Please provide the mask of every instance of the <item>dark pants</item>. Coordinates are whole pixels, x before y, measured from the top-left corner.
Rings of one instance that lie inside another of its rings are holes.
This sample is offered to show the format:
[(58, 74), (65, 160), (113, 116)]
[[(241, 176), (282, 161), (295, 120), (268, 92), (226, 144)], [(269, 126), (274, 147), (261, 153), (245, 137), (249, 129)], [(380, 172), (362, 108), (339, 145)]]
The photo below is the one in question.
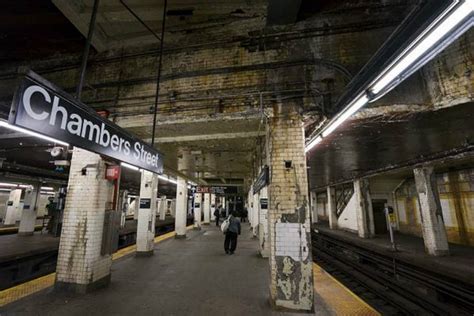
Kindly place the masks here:
[(219, 223), (220, 217), (218, 216), (215, 217), (216, 225), (217, 226), (219, 226)]
[(227, 251), (234, 252), (237, 246), (237, 240), (238, 234), (236, 233), (231, 232), (227, 232), (225, 236), (224, 248), (227, 253)]

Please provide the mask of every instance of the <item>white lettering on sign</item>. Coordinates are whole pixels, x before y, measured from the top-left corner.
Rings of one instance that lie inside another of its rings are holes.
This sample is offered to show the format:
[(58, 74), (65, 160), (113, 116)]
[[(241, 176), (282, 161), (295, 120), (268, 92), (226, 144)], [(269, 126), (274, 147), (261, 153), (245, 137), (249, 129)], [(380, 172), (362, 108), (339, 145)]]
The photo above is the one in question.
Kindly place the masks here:
[[(22, 99), (25, 112), (33, 119), (39, 121), (47, 121), (47, 124), (54, 126), (58, 125), (63, 130), (71, 134), (95, 143), (103, 147), (109, 147), (114, 151), (127, 155), (131, 155), (131, 148), (133, 148), (133, 158), (153, 167), (158, 167), (159, 159), (159, 155), (149, 152), (143, 144), (137, 140), (133, 145), (127, 140), (109, 131), (104, 123), (97, 124), (82, 117), (76, 113), (68, 113), (67, 109), (60, 105), (60, 99), (56, 96), (51, 97), (47, 90), (40, 86), (36, 85), (31, 85), (24, 91)], [(32, 97), (36, 94), (41, 94), (44, 99), (47, 103), (52, 104), (50, 111), (34, 111), (31, 103)]]

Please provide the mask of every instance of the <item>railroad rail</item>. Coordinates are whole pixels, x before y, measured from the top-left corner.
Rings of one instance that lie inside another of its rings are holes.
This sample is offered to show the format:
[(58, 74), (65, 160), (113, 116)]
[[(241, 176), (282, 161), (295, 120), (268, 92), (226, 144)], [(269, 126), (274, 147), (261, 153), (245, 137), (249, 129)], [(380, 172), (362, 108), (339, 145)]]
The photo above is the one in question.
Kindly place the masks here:
[(474, 315), (474, 287), (462, 280), (454, 279), (399, 260), (393, 256), (387, 255), (349, 243), (315, 229), (312, 234), (313, 259), (329, 273), (384, 315)]

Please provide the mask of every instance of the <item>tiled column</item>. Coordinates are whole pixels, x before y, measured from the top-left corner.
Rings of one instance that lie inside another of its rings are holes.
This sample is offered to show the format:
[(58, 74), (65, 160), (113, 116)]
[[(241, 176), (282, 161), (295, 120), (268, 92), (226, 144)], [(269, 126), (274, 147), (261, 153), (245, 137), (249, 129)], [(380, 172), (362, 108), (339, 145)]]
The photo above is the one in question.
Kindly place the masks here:
[(134, 200), (135, 201), (131, 203), (133, 203), (133, 208), (134, 212), (133, 217), (134, 215), (134, 220), (138, 220), (139, 206), (139, 197), (138, 197)]
[(270, 244), (268, 230), (268, 203), (266, 208), (262, 208), (261, 203), (262, 199), (268, 199), (268, 188), (264, 186), (259, 193), (260, 200), (258, 205), (259, 213), (259, 234), (260, 252), (261, 256), (265, 258), (269, 257), (270, 253)]
[(137, 229), (137, 241), (136, 243), (137, 247), (136, 256), (149, 256), (153, 254), (154, 248), (155, 229), (156, 211), (156, 203), (158, 187), (158, 178), (157, 174), (142, 169), (141, 174), (140, 196)]
[(365, 179), (354, 180), (354, 192), (356, 200), (356, 211), (357, 217), (358, 233), (359, 237), (364, 238), (374, 237), (374, 225), (372, 204), (370, 192), (369, 187), (369, 181)]
[(210, 194), (208, 193), (204, 193), (203, 196), (203, 207), (202, 207), (204, 214), (204, 218), (203, 225), (209, 225), (210, 223)]
[(170, 213), (173, 218), (175, 218), (176, 214), (176, 199), (172, 199), (170, 203)]
[(215, 217), (214, 213), (217, 206), (216, 203), (216, 198), (215, 194), (211, 194), (210, 199), (211, 199), (210, 203), (211, 203), (210, 211), (211, 217), (211, 221), (215, 221)]
[(37, 182), (37, 184), (25, 190), (24, 203), (19, 228), (19, 232), (18, 230), (19, 235), (33, 235), (35, 227), (37, 215), (37, 204), (39, 197), (41, 184)]
[(9, 198), (7, 202), (7, 206), (5, 218), (4, 223), (6, 225), (13, 225), (17, 222), (16, 221), (20, 219), (20, 201), (22, 193), (22, 189), (14, 189), (10, 191), (10, 193)]
[(166, 219), (166, 213), (168, 205), (166, 196), (162, 196), (158, 204), (160, 220), (163, 221)]
[(271, 281), (270, 290), (272, 302), (276, 307), (299, 311), (313, 311), (313, 283), (310, 224), (306, 162), (304, 147), (305, 136), (301, 117), (296, 108), (289, 103), (276, 109), (274, 116), (269, 119), (269, 162), (270, 172), (269, 197), (269, 222)]
[(252, 223), (253, 221), (252, 229), (253, 235), (254, 237), (258, 237), (259, 233), (259, 193), (252, 195), (253, 200), (253, 204)]
[(202, 196), (200, 193), (196, 193), (194, 197), (194, 207), (193, 205), (194, 213), (194, 229), (199, 230), (201, 229), (201, 216), (202, 200)]
[(177, 177), (176, 205), (175, 227), (176, 235), (176, 239), (186, 238), (186, 231), (187, 209), (188, 197), (187, 192), (188, 192), (187, 188), (187, 184), (185, 179), (181, 177)]
[(312, 221), (312, 223), (317, 223), (318, 221), (317, 202), (317, 196), (316, 191), (311, 191), (310, 194), (311, 199), (311, 203), (310, 208), (311, 206), (311, 211), (312, 217), (311, 215)]
[(327, 187), (327, 207), (328, 211), (329, 225), (330, 229), (337, 229), (338, 225), (338, 220), (336, 211), (335, 190), (333, 187)]
[(56, 288), (75, 292), (84, 293), (97, 287), (107, 285), (110, 281), (112, 257), (112, 249), (105, 246), (110, 242), (104, 239), (104, 222), (106, 214), (110, 214), (110, 208), (113, 197), (113, 183), (105, 179), (106, 165), (99, 155), (74, 147), (70, 168), (67, 195), (63, 218), (63, 223), (56, 269)]
[(432, 167), (421, 167), (414, 169), (414, 173), (422, 223), (422, 230), (425, 247), (425, 249), (431, 256), (442, 256), (449, 255), (449, 248), (446, 231), (443, 218), (436, 178), (435, 174)]

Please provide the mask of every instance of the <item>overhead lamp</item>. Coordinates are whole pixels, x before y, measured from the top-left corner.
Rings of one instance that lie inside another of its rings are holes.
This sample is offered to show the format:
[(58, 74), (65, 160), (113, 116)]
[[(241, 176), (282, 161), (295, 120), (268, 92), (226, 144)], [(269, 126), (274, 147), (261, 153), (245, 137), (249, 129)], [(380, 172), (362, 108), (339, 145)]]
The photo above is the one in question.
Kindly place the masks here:
[(365, 93), (361, 95), (360, 95), (346, 107), (341, 114), (322, 131), (322, 137), (326, 137), (330, 134), (345, 121), (362, 107), (366, 104), (368, 103), (369, 99)]
[(318, 137), (313, 138), (313, 140), (309, 142), (307, 146), (305, 146), (305, 153), (306, 153), (312, 149), (314, 147), (321, 142), (323, 138), (320, 136), (316, 136)]
[(172, 179), (168, 177), (166, 177), (162, 175), (158, 175), (158, 178), (171, 183), (176, 184), (177, 184), (177, 181)]
[(0, 192), (11, 192), (11, 189), (8, 189), (0, 188)]
[(40, 194), (47, 195), (55, 195), (55, 193), (50, 191), (40, 191)]
[[(426, 29), (398, 57), (366, 88), (365, 92), (357, 97), (326, 127), (321, 132), (311, 139), (305, 147), (305, 154), (313, 148), (336, 129), (353, 114), (370, 101), (372, 102), (376, 100), (418, 69), (431, 59), (442, 49), (448, 45), (468, 29), (474, 24), (474, 18), (469, 19), (467, 26), (460, 24), (470, 16), (474, 14), (474, 0), (457, 0), (446, 10)], [(447, 38), (448, 33), (451, 35)]]
[[(375, 96), (386, 88), (393, 84), (397, 78), (411, 66), (415, 66), (411, 68), (409, 73), (404, 76), (405, 78), (418, 69), (436, 55), (433, 51), (437, 52), (436, 44), (443, 46), (437, 49), (442, 49), (464, 32), (459, 32), (450, 37), (448, 42), (442, 43), (441, 40), (455, 29), (465, 19), (474, 12), (474, 0), (466, 0), (463, 2), (457, 1), (440, 15), (422, 34), (416, 38), (394, 62), (375, 79), (370, 90)], [(429, 55), (421, 63), (413, 64), (425, 55)], [(400, 83), (402, 80), (398, 80)]]
[(48, 191), (52, 191), (55, 189), (53, 187), (49, 187), (43, 186), (42, 185), (41, 190)]
[(123, 162), (121, 162), (121, 166), (122, 166), (129, 169), (136, 171), (140, 171), (140, 168), (137, 167), (127, 163)]
[(4, 127), (5, 128), (23, 133), (31, 136), (55, 143), (65, 146), (69, 146), (69, 144), (65, 142), (37, 133), (8, 123), (8, 122), (1, 120), (0, 121), (0, 127)]
[(9, 183), (0, 183), (0, 186), (11, 187), (27, 188), (30, 186), (28, 185), (19, 184)]

